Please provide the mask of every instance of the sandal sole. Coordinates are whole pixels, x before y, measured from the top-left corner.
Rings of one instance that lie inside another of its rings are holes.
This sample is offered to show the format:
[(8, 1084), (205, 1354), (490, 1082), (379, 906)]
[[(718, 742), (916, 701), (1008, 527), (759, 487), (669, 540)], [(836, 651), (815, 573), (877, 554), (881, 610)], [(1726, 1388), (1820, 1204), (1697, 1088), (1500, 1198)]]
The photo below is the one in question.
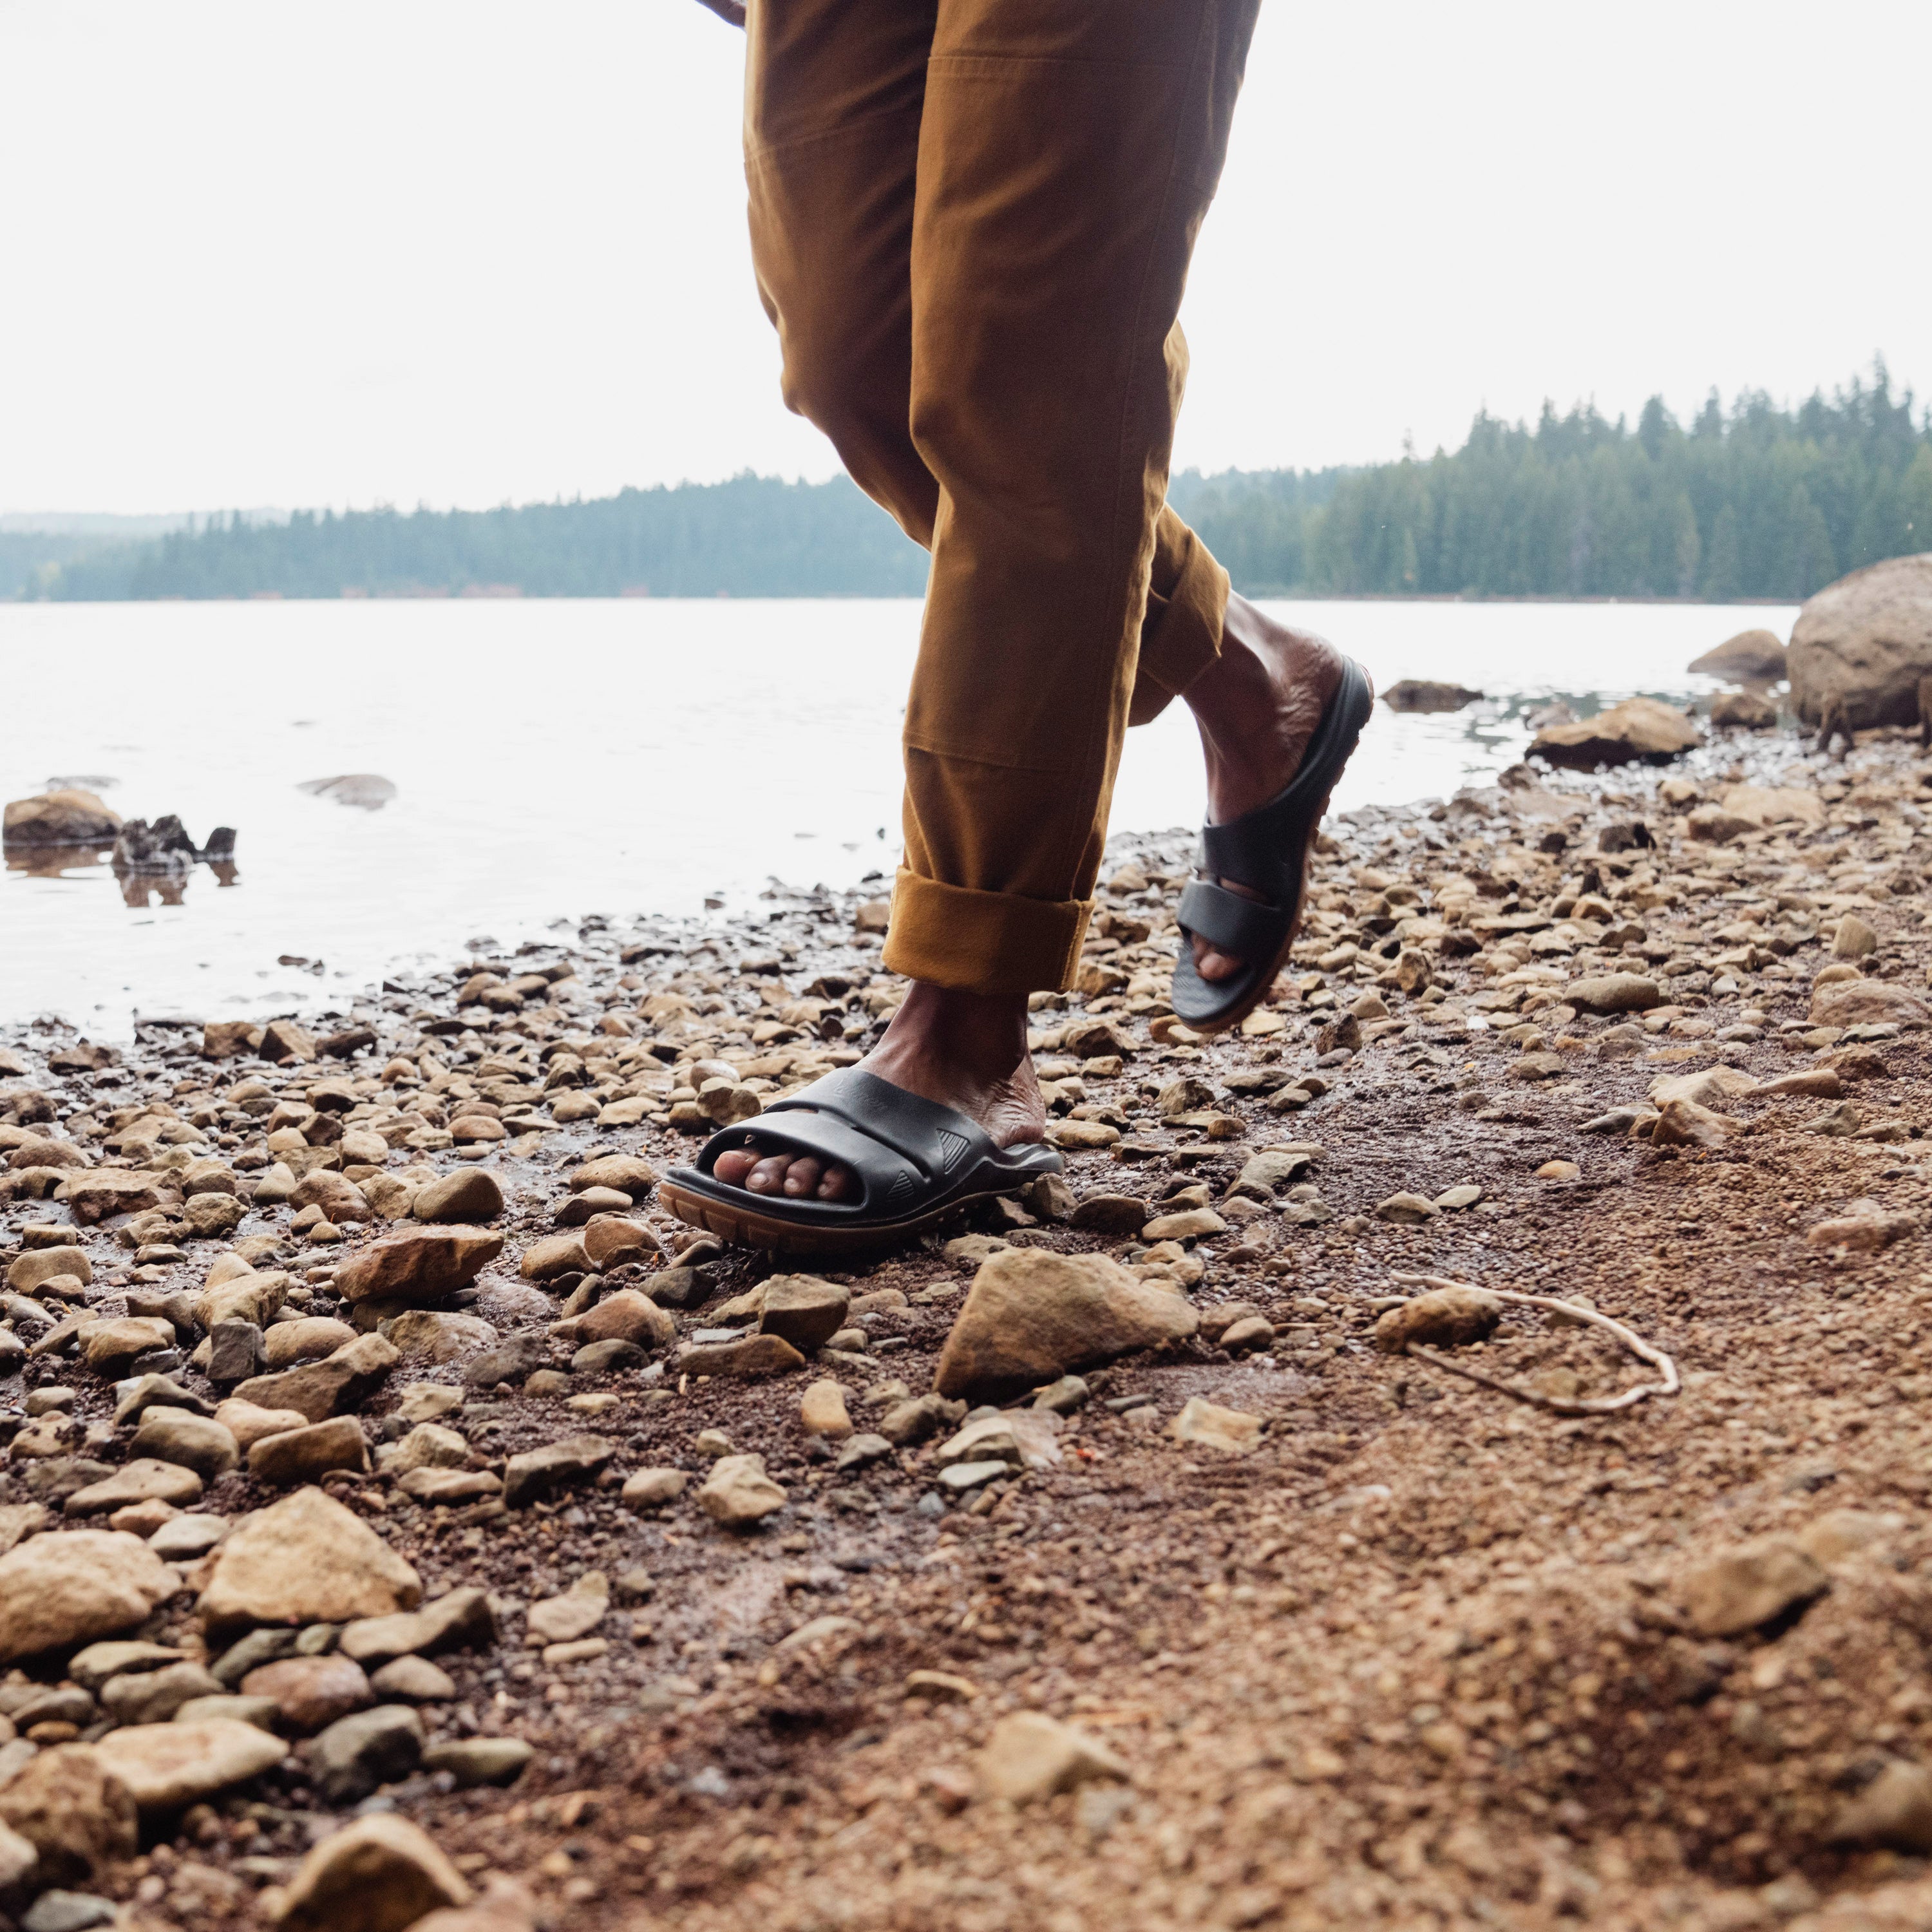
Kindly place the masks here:
[(902, 1245), (973, 1204), (1000, 1198), (1000, 1192), (984, 1192), (953, 1198), (939, 1207), (900, 1222), (858, 1223), (848, 1228), (813, 1227), (729, 1204), (664, 1180), (656, 1190), (658, 1202), (681, 1220), (742, 1246), (770, 1252), (810, 1255), (854, 1253)]

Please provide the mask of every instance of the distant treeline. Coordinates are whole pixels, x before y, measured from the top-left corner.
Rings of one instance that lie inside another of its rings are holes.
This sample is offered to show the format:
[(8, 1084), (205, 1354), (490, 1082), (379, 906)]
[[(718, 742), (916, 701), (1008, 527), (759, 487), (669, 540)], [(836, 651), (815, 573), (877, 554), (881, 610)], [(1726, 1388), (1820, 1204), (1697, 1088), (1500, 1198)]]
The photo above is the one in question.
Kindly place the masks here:
[[(1534, 428), (1479, 415), (1461, 449), (1362, 468), (1178, 475), (1170, 495), (1245, 590), (1264, 594), (1801, 598), (1863, 563), (1932, 548), (1932, 411), (1914, 420), (1912, 393), (1894, 398), (1882, 363), (1870, 378), (1789, 410), (1747, 392), (1726, 412), (1714, 392), (1688, 429), (1653, 398), (1634, 428), (1581, 404), (1561, 416), (1547, 404)], [(846, 478), (809, 485), (745, 474), (724, 483), (626, 490), (612, 498), (472, 512), (298, 512), (285, 521), (218, 514), (151, 542), (88, 547), (74, 538), (0, 536), (0, 594), (83, 600), (516, 593), (534, 596), (914, 596), (923, 589), (926, 556)]]

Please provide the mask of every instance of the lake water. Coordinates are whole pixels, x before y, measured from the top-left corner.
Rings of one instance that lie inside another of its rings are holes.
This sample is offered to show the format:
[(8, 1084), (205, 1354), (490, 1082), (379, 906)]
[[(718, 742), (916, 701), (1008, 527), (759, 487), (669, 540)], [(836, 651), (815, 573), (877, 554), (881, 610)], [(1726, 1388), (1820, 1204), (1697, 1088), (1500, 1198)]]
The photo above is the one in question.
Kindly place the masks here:
[[(898, 848), (897, 733), (919, 623), (915, 602), (476, 601), (0, 606), (0, 799), (38, 793), (52, 779), (113, 781), (102, 794), (125, 818), (178, 814), (200, 841), (218, 823), (239, 832), (233, 883), (197, 866), (182, 890), (126, 891), (104, 862), (37, 876), (12, 854), (0, 890), (0, 1024), (57, 1012), (98, 1038), (127, 1038), (135, 1013), (232, 1016), (322, 1005), (399, 964), (450, 962), (482, 935), (507, 946), (590, 913), (730, 915), (772, 879), (842, 887), (892, 870)], [(1552, 694), (1584, 707), (1638, 690), (1684, 698), (1712, 686), (1683, 667), (1735, 631), (1760, 625), (1787, 635), (1793, 610), (1709, 606), (1345, 603), (1272, 607), (1331, 638), (1366, 664), (1380, 689), (1403, 676), (1454, 680), (1485, 691), (1485, 702), (1450, 716), (1376, 715), (1334, 808), (1446, 795), (1514, 761), (1528, 741), (1522, 714)], [(1114, 799), (1116, 831), (1196, 823), (1203, 806), (1197, 741), (1179, 704), (1131, 736)], [(302, 792), (302, 782), (359, 772), (391, 780), (395, 797), (371, 812)]]

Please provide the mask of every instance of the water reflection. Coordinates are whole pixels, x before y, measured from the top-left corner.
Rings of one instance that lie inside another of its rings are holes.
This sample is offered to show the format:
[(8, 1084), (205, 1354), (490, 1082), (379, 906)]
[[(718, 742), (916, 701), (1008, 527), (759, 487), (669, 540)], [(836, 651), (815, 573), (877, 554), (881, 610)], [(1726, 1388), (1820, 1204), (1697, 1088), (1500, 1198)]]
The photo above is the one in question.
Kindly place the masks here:
[(163, 872), (135, 871), (112, 865), (112, 846), (100, 845), (11, 846), (5, 850), (5, 869), (36, 878), (82, 878), (104, 872), (112, 872), (125, 905), (133, 910), (184, 905), (188, 886), (204, 864), (220, 889), (232, 888), (240, 884), (238, 867), (231, 858), (212, 859)]

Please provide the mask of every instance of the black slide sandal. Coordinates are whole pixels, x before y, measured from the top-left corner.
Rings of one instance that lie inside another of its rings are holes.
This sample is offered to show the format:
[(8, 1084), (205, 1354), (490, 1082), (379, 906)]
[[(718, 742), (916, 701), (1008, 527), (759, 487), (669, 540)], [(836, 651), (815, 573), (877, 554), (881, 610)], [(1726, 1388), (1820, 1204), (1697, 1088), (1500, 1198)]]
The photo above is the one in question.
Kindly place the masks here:
[[(1345, 658), (1341, 682), (1323, 715), (1294, 780), (1275, 799), (1226, 824), (1203, 826), (1202, 873), (1185, 886), (1177, 910), (1183, 943), (1173, 978), (1172, 1002), (1175, 1016), (1197, 1034), (1215, 1034), (1236, 1027), (1264, 998), (1286, 962), (1300, 923), (1309, 856), (1330, 796), (1373, 710), (1374, 689), (1362, 668)], [(1248, 964), (1230, 980), (1208, 982), (1196, 971), (1190, 940), (1194, 935)], [(1214, 882), (1216, 878), (1232, 880), (1263, 896), (1252, 900)]]
[[(836, 1071), (750, 1120), (722, 1130), (706, 1143), (694, 1166), (674, 1168), (658, 1187), (659, 1202), (684, 1221), (748, 1246), (795, 1252), (825, 1252), (890, 1244), (920, 1233), (965, 1204), (1010, 1192), (1035, 1178), (1061, 1171), (1060, 1156), (1037, 1142), (999, 1149), (979, 1125), (958, 1112), (854, 1068)], [(862, 1190), (856, 1202), (759, 1194), (717, 1180), (714, 1170), (720, 1154), (739, 1150), (807, 1156), (848, 1168)]]

